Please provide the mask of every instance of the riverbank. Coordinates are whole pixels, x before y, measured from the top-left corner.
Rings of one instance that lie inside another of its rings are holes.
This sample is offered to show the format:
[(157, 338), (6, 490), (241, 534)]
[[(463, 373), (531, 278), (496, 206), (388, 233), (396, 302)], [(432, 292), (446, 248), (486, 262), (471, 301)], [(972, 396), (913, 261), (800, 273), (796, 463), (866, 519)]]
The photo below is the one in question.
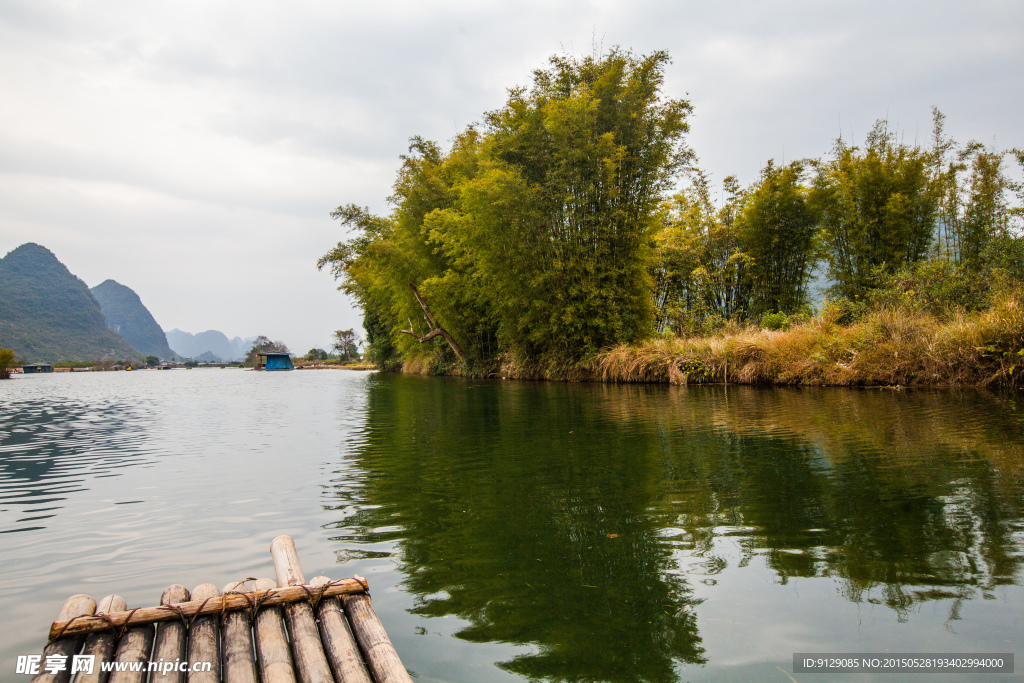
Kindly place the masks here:
[(311, 370), (314, 369), (335, 369), (363, 371), (377, 369), (372, 363), (355, 360), (351, 361), (337, 360), (333, 359), (321, 361), (321, 360), (312, 361), (301, 357), (293, 357), (292, 359), (295, 369)]
[(440, 368), (436, 363), (421, 358), (405, 361), (402, 372), (417, 374), (442, 374), (552, 380), (685, 384), (721, 383), (763, 385), (958, 387), (972, 386), (1019, 387), (1024, 369), (1024, 293), (1015, 290), (997, 297), (985, 311), (953, 312), (941, 317), (910, 305), (882, 307), (849, 324), (840, 324), (832, 310), (782, 331), (749, 326), (710, 336), (687, 338), (654, 338), (638, 344), (623, 344), (572, 366), (531, 366), (506, 360), (484, 369)]

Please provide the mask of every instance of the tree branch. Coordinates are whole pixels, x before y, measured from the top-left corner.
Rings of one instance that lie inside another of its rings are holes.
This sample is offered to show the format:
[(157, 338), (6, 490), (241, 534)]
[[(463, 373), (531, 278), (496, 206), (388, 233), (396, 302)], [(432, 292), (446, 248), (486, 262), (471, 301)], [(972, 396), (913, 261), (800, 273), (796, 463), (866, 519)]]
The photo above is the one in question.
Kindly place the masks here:
[(461, 361), (466, 362), (466, 357), (464, 353), (452, 336), (440, 325), (435, 320), (429, 308), (413, 283), (408, 283), (414, 295), (424, 312), (424, 319), (428, 326), (428, 330), (427, 334), (423, 335), (418, 334), (410, 317), (409, 320), (410, 330), (399, 330), (399, 333), (408, 334), (416, 338), (419, 343), (423, 343), (439, 335), (443, 337), (456, 355)]
[(421, 336), (417, 333), (410, 330), (400, 330), (397, 332), (407, 334), (416, 338), (419, 343), (423, 343), (443, 333), (440, 329), (435, 329), (423, 336)]

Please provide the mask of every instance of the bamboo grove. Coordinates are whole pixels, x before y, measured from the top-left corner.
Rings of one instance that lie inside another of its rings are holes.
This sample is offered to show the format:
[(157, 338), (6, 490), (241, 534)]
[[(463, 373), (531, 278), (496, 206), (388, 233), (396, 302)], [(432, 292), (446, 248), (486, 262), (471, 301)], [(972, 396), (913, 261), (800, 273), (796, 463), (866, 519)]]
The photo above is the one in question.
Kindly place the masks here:
[(744, 188), (734, 176), (725, 179), (718, 193), (685, 142), (692, 105), (662, 92), (668, 53), (641, 56), (617, 49), (599, 57), (552, 57), (547, 68), (535, 71), (531, 86), (510, 89), (506, 104), (454, 137), (449, 149), (415, 136), (401, 161), (385, 217), (349, 203), (332, 212), (350, 235), (320, 259), (363, 310), (370, 358), (385, 369), (413, 360), (434, 371), (484, 371), (498, 362), (548, 376), (611, 347), (657, 337), (706, 334), (728, 323), (754, 324), (811, 313), (813, 282), (827, 282), (829, 298), (855, 313), (900, 283), (925, 282), (942, 290), (931, 303), (981, 308), (995, 283), (1019, 283), (1024, 273), (1024, 243), (1017, 233), (1021, 187), (1010, 179), (1011, 163), (1024, 163), (1021, 151), (1002, 152), (974, 143), (961, 146), (944, 134), (942, 114), (936, 110), (930, 144), (905, 145), (883, 121), (876, 124), (861, 147), (839, 139), (827, 157), (777, 165), (770, 160), (754, 183)]

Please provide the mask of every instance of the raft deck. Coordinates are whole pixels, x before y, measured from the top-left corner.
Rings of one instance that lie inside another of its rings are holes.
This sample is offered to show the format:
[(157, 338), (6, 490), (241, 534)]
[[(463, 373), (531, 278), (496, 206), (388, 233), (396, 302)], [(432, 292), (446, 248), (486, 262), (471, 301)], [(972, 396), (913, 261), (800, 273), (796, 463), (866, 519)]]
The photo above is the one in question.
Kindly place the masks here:
[(48, 643), (38, 662), (26, 662), (26, 668), (39, 667), (32, 683), (120, 683), (309, 683), (413, 683), (371, 605), (367, 582), (362, 577), (334, 580), (321, 576), (306, 584), (292, 538), (279, 535), (270, 545), (277, 580), (252, 578), (230, 583), (222, 591), (207, 582), (190, 591), (177, 583), (164, 590), (158, 607), (128, 609), (124, 598), (111, 594), (97, 603), (87, 594), (69, 597), (50, 630)]

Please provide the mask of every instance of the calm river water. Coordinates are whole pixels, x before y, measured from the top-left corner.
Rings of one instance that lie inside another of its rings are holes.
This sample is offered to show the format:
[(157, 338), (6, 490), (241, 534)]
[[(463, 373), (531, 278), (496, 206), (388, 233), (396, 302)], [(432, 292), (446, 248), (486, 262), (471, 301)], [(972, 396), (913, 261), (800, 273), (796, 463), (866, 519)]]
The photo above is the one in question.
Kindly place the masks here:
[[(332, 371), (277, 373), (194, 370), (21, 376), (0, 386), (0, 680), (15, 680), (15, 657), (42, 649), (49, 623), (68, 594), (119, 592), (132, 607), (157, 604), (163, 587), (274, 575), (267, 546), (278, 533), (294, 536), (306, 576), (368, 577), (375, 607), (404, 661), (419, 682), (562, 681), (790, 680), (793, 652), (1013, 652), (1024, 657), (1024, 419), (1019, 396), (961, 392), (636, 386), (480, 381)], [(1022, 680), (1017, 676), (978, 676), (982, 681)], [(824, 676), (794, 674), (796, 680), (824, 680)]]

